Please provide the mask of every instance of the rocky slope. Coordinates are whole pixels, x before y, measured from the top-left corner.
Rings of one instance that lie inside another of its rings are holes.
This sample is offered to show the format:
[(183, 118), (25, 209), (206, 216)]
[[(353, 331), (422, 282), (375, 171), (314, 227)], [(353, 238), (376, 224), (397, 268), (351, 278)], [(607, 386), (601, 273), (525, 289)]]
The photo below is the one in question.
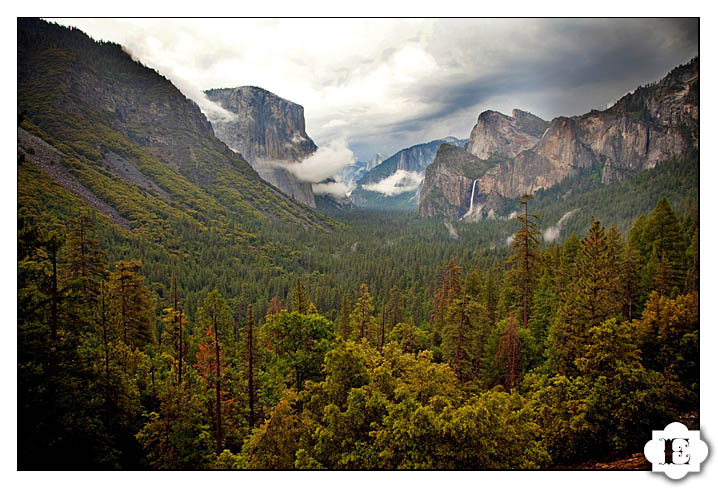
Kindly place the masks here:
[[(621, 180), (638, 172), (655, 167), (658, 162), (681, 154), (690, 147), (698, 147), (699, 131), (699, 61), (696, 57), (691, 63), (677, 67), (659, 82), (642, 87), (623, 97), (607, 110), (590, 112), (576, 117), (558, 117), (548, 123), (526, 112), (514, 110), (511, 117), (492, 111), (486, 111), (480, 115), (466, 147), (466, 153), (483, 160), (488, 168), (470, 189), (465, 182), (472, 177), (463, 172), (466, 165), (447, 171), (446, 166), (466, 161), (468, 157), (440, 152), (427, 170), (427, 176), (420, 197), (420, 215), (427, 216), (443, 214), (461, 218), (466, 210), (457, 203), (465, 201), (479, 205), (485, 218), (498, 208), (498, 198), (513, 198), (542, 189), (549, 188), (583, 168), (600, 167), (602, 183), (609, 184)], [(442, 178), (427, 178), (431, 174), (443, 174)], [(482, 214), (473, 214), (473, 218), (481, 218)], [(475, 195), (472, 202), (470, 192)]]
[[(245, 160), (214, 136), (212, 126), (196, 104), (183, 95), (169, 80), (137, 62), (117, 44), (96, 42), (77, 29), (70, 29), (35, 19), (18, 19), (18, 114), (23, 114), (29, 130), (60, 152), (50, 176), (71, 192), (92, 205), (91, 195), (118, 213), (108, 212), (111, 219), (131, 229), (158, 230), (170, 218), (208, 224), (214, 219), (247, 225), (269, 218), (322, 226), (323, 218), (265, 183)], [(28, 159), (34, 166), (42, 168), (42, 163)], [(102, 212), (101, 205), (93, 205)]]
[(262, 178), (297, 200), (311, 207), (316, 207), (315, 197), (312, 191), (312, 184), (301, 180), (281, 165), (290, 165), (301, 161), (311, 155), (318, 148), (305, 131), (304, 110), (302, 106), (287, 100), (259, 87), (244, 86), (239, 88), (213, 89), (205, 92), (208, 98), (236, 116), (235, 120), (219, 120), (212, 123), (216, 136), (231, 148), (245, 157)]
[(468, 140), (461, 140), (454, 137), (448, 137), (437, 140), (412, 146), (401, 150), (384, 160), (380, 164), (366, 172), (366, 174), (357, 181), (357, 187), (351, 194), (352, 201), (359, 207), (390, 208), (415, 208), (417, 204), (417, 192), (421, 187), (412, 186), (410, 190), (399, 194), (389, 195), (369, 189), (376, 188), (376, 184), (395, 177), (399, 181), (397, 172), (404, 172), (416, 177), (417, 182), (422, 182), (425, 170), (434, 159), (441, 145), (446, 144), (462, 147), (466, 144)]

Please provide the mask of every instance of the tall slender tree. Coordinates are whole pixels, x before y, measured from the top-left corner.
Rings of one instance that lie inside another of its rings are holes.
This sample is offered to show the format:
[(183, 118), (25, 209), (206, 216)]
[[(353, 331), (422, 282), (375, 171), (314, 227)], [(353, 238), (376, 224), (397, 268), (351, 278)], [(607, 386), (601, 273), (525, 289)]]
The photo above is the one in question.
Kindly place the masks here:
[(511, 244), (511, 252), (506, 262), (512, 269), (509, 273), (508, 279), (510, 286), (514, 288), (515, 305), (519, 306), (522, 311), (523, 321), (523, 327), (527, 329), (534, 285), (536, 280), (536, 271), (539, 258), (540, 232), (538, 228), (539, 215), (528, 213), (528, 204), (533, 195), (525, 194), (520, 197), (524, 212), (516, 216), (521, 225)]
[(256, 422), (255, 409), (255, 403), (257, 395), (254, 379), (254, 323), (253, 306), (250, 304), (247, 309), (247, 344), (248, 366), (248, 388), (249, 410), (249, 423), (250, 429), (254, 427)]

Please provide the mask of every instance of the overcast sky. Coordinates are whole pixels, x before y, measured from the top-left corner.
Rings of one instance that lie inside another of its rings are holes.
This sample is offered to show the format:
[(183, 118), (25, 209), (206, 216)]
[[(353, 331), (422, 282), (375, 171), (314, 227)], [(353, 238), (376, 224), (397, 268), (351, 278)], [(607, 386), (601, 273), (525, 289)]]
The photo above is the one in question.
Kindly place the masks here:
[(661, 79), (675, 65), (687, 62), (698, 53), (698, 21), (681, 19), (416, 19), (410, 20), (316, 19), (60, 19), (60, 24), (76, 26), (95, 38), (124, 44), (136, 58), (171, 79), (187, 96), (198, 99), (204, 89), (256, 85), (304, 106), (308, 134), (320, 146), (346, 144), (358, 160), (366, 160), (378, 151), (388, 156), (401, 148), (451, 135), (466, 139), (480, 112), (489, 108), (509, 114), (512, 108), (525, 109), (548, 120), (558, 115), (574, 115), (605, 107), (638, 85)]

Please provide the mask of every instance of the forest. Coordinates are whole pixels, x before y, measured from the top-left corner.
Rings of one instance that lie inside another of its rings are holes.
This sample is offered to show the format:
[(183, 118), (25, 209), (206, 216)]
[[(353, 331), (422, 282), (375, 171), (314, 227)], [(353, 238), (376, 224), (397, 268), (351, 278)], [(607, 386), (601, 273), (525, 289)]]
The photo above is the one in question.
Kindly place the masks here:
[(246, 160), (219, 141), (199, 107), (156, 71), (136, 62), (119, 44), (94, 41), (82, 32), (35, 19), (18, 19), (17, 266), (17, 457), (19, 470), (394, 469), (574, 469), (640, 453), (651, 431), (678, 419), (693, 427), (699, 420), (699, 153), (696, 141), (677, 156), (610, 184), (602, 184), (605, 161), (573, 170), (555, 185), (518, 198), (506, 198), (495, 218), (471, 223), (446, 217), (420, 218), (416, 210), (384, 211), (361, 209), (317, 212), (262, 181)]
[[(647, 432), (698, 410), (698, 278), (699, 264), (697, 213), (677, 214), (665, 197), (623, 232), (594, 218), (583, 233), (572, 232), (562, 243), (542, 243), (539, 216), (533, 212), (534, 198), (523, 196), (510, 247), (492, 248), (481, 246), (480, 230), (473, 240), (451, 241), (440, 223), (422, 225), (438, 235), (414, 236), (415, 247), (400, 245), (352, 257), (359, 245), (350, 231), (371, 225), (382, 240), (401, 239), (407, 216), (403, 213), (348, 217), (342, 232), (323, 232), (335, 251), (325, 267), (338, 260), (348, 264), (335, 275), (338, 303), (325, 297), (327, 269), (292, 277), (286, 293), (258, 268), (254, 275), (234, 278), (244, 284), (239, 295), (228, 295), (221, 285), (201, 294), (191, 308), (189, 268), (164, 266), (163, 287), (146, 279), (147, 265), (139, 255), (115, 260), (100, 238), (99, 216), (82, 209), (66, 225), (50, 213), (27, 206), (18, 210), (18, 397), (19, 469), (510, 469), (554, 468), (641, 451)], [(276, 245), (290, 249), (300, 240), (298, 230)], [(297, 252), (297, 261), (312, 256)]]

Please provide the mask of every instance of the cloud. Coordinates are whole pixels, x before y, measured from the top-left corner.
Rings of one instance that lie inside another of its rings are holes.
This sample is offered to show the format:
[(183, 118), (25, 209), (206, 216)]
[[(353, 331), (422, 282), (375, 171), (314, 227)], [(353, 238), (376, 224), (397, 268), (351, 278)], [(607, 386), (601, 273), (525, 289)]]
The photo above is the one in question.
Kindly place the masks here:
[[(237, 119), (237, 115), (225, 109), (215, 102), (208, 99), (204, 92), (194, 84), (186, 80), (176, 72), (173, 67), (156, 62), (150, 67), (171, 81), (178, 90), (186, 97), (194, 101), (210, 122), (229, 122)], [(133, 60), (142, 62), (143, 56), (135, 53), (141, 53), (147, 50), (147, 46), (144, 42), (144, 36), (139, 36), (131, 46), (127, 45), (123, 45), (123, 49)]]
[(312, 189), (315, 194), (320, 195), (331, 195), (335, 197), (346, 197), (351, 190), (351, 189), (346, 183), (340, 182), (327, 182), (325, 183), (316, 183), (312, 184)]
[(209, 116), (217, 117), (196, 86), (203, 89), (257, 85), (304, 106), (307, 132), (320, 147), (342, 138), (361, 161), (378, 152), (391, 155), (400, 149), (449, 135), (467, 138), (480, 112), (489, 108), (509, 114), (512, 108), (522, 108), (546, 119), (583, 113), (595, 108), (603, 108), (636, 86), (660, 79), (672, 68), (698, 54), (698, 20), (629, 18), (587, 19), (287, 19), (58, 19), (60, 24), (77, 26), (97, 39), (111, 40), (125, 45), (145, 64), (166, 75)]
[(577, 212), (581, 208), (577, 208), (572, 210), (565, 213), (554, 226), (552, 226), (543, 231), (543, 239), (545, 243), (550, 243), (556, 240), (560, 235), (561, 231), (567, 220)]
[(386, 196), (392, 196), (411, 191), (415, 191), (423, 181), (422, 173), (403, 170), (397, 170), (395, 173), (375, 183), (367, 184), (362, 185), (362, 188), (369, 191), (380, 193)]
[(321, 147), (309, 157), (298, 163), (294, 162), (261, 162), (266, 165), (282, 167), (293, 174), (299, 179), (306, 182), (318, 183), (336, 176), (341, 169), (355, 162), (355, 158), (352, 152), (347, 146), (345, 141), (339, 139), (332, 141), (326, 145)]

